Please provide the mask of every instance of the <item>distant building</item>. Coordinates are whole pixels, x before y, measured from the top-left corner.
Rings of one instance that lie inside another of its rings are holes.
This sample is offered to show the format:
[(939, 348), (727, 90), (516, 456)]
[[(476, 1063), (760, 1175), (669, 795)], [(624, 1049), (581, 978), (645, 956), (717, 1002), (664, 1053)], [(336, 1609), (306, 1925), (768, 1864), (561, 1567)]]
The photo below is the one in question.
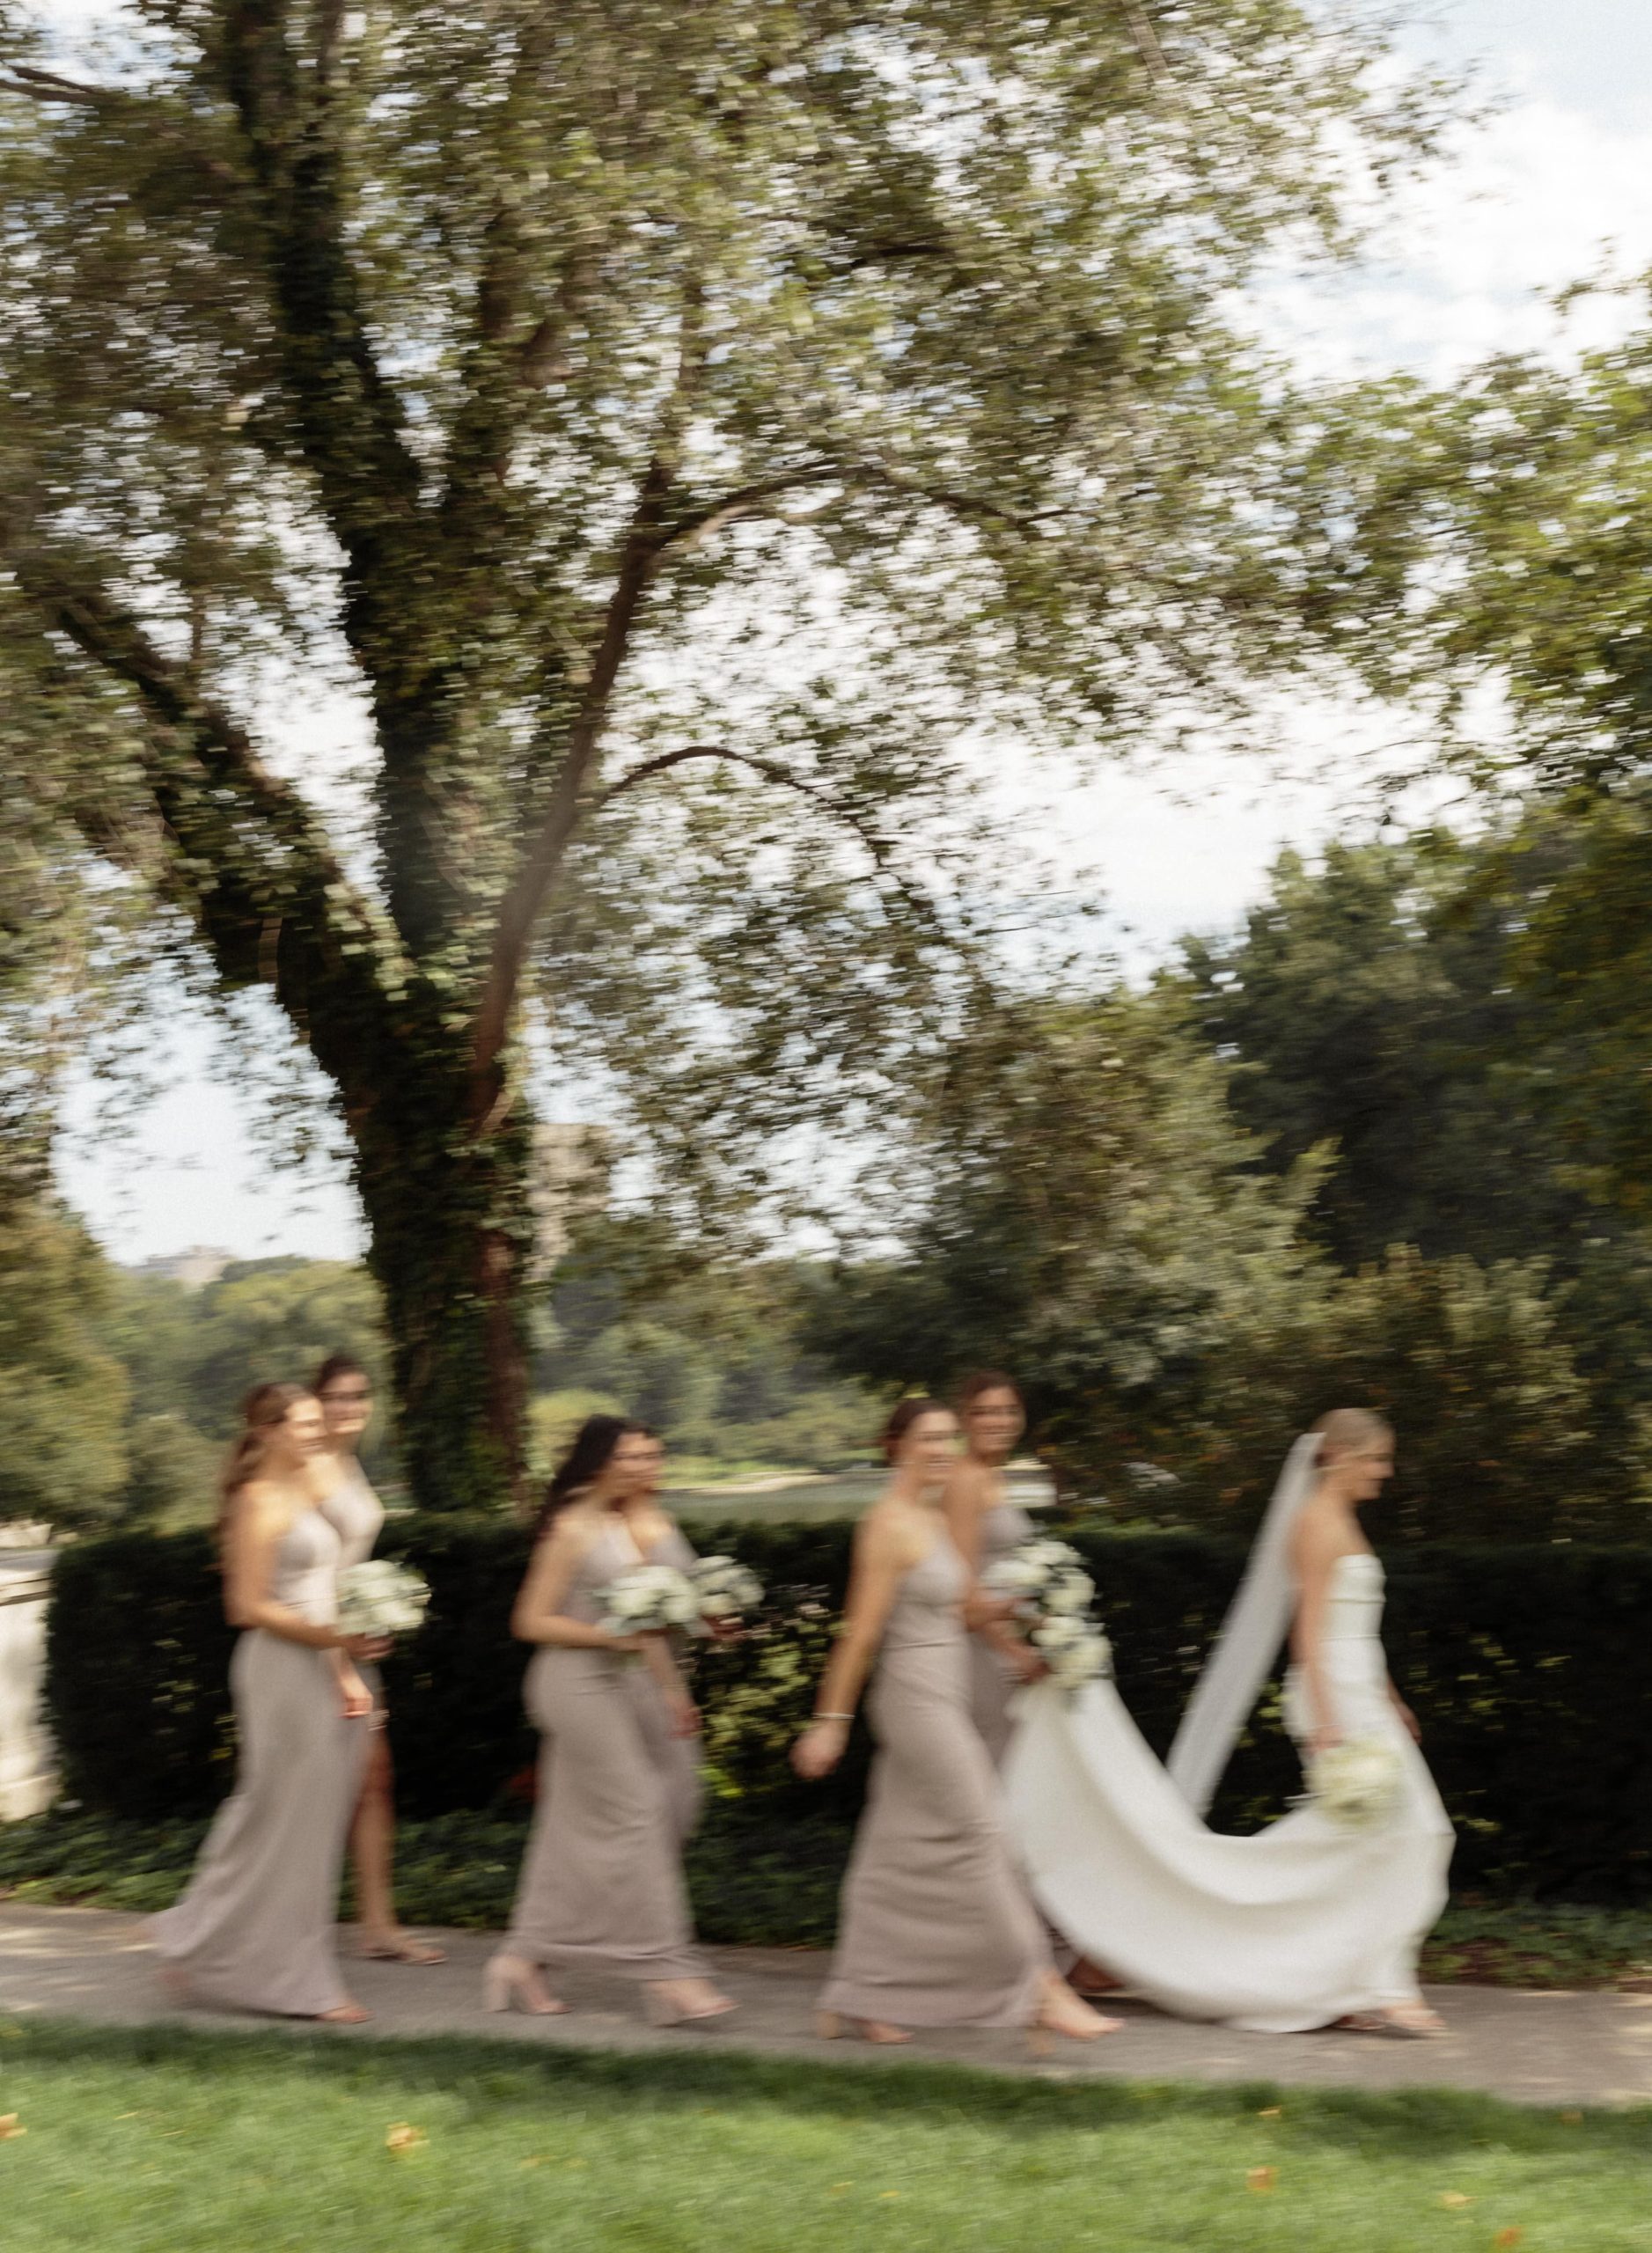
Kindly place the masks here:
[(568, 1251), (572, 1223), (579, 1217), (601, 1209), (606, 1202), (613, 1157), (613, 1139), (604, 1129), (577, 1123), (540, 1122), (534, 1129), (534, 1153), (529, 1194), (536, 1222), (535, 1266), (542, 1273), (549, 1272)]
[(234, 1253), (217, 1248), (196, 1246), (175, 1254), (151, 1258), (138, 1264), (136, 1273), (173, 1281), (192, 1290), (201, 1289), (217, 1281), (234, 1259)]

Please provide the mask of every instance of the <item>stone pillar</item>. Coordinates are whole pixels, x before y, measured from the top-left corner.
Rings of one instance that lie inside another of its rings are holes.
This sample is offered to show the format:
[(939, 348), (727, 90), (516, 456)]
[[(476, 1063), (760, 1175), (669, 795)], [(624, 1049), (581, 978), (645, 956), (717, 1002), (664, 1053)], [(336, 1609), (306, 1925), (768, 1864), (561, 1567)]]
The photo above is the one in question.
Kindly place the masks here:
[(50, 1551), (0, 1548), (0, 1821), (13, 1820), (42, 1811), (50, 1805), (56, 1789), (53, 1748), (46, 1721), (43, 1696), (46, 1629), (53, 1556)]

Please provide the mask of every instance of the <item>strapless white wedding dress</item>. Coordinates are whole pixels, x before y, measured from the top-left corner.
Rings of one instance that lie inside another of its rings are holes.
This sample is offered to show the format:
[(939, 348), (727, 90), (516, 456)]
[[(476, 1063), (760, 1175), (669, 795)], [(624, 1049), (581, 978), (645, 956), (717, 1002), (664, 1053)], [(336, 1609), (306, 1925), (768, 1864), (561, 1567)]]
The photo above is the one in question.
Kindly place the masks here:
[[(1427, 1766), (1391, 1705), (1381, 1634), (1384, 1576), (1374, 1555), (1343, 1556), (1333, 1568), (1325, 1666), (1339, 1726), (1347, 1738), (1384, 1737), (1399, 1754), (1403, 1785), (1386, 1818), (1369, 1830), (1348, 1831), (1305, 1804), (1252, 1838), (1216, 1834), (1198, 1819), (1149, 1750), (1110, 1682), (1093, 1684), (1069, 1699), (1046, 1684), (1026, 1692), (1004, 1773), (1010, 1825), (1040, 1906), (1072, 1942), (1155, 2004), (1180, 2015), (1267, 2032), (1297, 2032), (1418, 1998), (1417, 1954), (1445, 1904), (1453, 1831)], [(1300, 1743), (1310, 1730), (1303, 1690), (1293, 1671), (1286, 1684), (1286, 1721)]]

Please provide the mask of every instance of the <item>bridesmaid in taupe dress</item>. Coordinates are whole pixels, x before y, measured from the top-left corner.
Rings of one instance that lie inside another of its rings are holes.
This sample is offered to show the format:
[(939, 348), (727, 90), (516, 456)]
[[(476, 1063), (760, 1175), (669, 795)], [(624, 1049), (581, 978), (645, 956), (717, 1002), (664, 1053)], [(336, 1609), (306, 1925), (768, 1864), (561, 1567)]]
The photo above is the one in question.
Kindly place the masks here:
[(552, 1482), (532, 1559), (511, 1620), (515, 1634), (540, 1647), (528, 1669), (524, 1697), (542, 1736), (539, 1797), (510, 1931), (488, 1970), (485, 1995), (489, 2008), (562, 2009), (543, 1985), (543, 1964), (599, 1967), (642, 1984), (655, 2023), (682, 2024), (721, 2017), (734, 2006), (712, 1985), (693, 1934), (680, 1851), (698, 1791), (689, 1792), (675, 1743), (693, 1738), (699, 1722), (665, 1637), (616, 1634), (602, 1626), (598, 1591), (619, 1574), (640, 1563), (689, 1563), (693, 1553), (663, 1510), (627, 1511), (654, 1468), (650, 1440), (620, 1418), (589, 1418)]
[[(444, 1952), (402, 1928), (394, 1906), (393, 1871), (395, 1823), (394, 1782), (382, 1679), (370, 1658), (361, 1670), (375, 1700), (371, 1743), (349, 1837), (359, 1924), (358, 1953), (366, 1959), (423, 1966), (444, 1962)], [(361, 1465), (358, 1449), (372, 1413), (371, 1383), (362, 1363), (348, 1354), (335, 1352), (322, 1363), (312, 1383), (325, 1419), (327, 1447), (321, 1475), (333, 1480), (320, 1505), (341, 1537), (342, 1567), (370, 1559), (384, 1523), (385, 1509)]]
[(1010, 1700), (1017, 1685), (1038, 1677), (1043, 1669), (1036, 1653), (1012, 1628), (1007, 1606), (974, 1586), (991, 1564), (1008, 1555), (1033, 1531), (1028, 1515), (1005, 1492), (1004, 1467), (1024, 1429), (1025, 1415), (1018, 1388), (998, 1372), (981, 1372), (967, 1380), (958, 1396), (966, 1451), (956, 1460), (943, 1492), (943, 1508), (953, 1542), (968, 1570), (972, 1584), (964, 1615), (970, 1630), (971, 1712), (996, 1766), (1001, 1766), (1011, 1736)]
[(938, 1501), (956, 1455), (957, 1424), (950, 1411), (934, 1401), (903, 1400), (885, 1435), (894, 1478), (859, 1524), (843, 1631), (823, 1677), (814, 1722), (794, 1747), (794, 1764), (805, 1779), (824, 1776), (842, 1756), (856, 1699), (870, 1673), (868, 1715), (878, 1748), (841, 1897), (839, 1940), (821, 2005), (820, 2031), (830, 2037), (849, 2026), (872, 2043), (905, 2042), (908, 2027), (1035, 2025), (1084, 2040), (1111, 2030), (1061, 1980), (1000, 1824), (996, 1776), (969, 1710), (969, 1658), (961, 1609), (971, 1577), (951, 1541)]
[(348, 1996), (336, 1962), (334, 1919), (345, 1836), (367, 1750), (371, 1698), (334, 1623), (341, 1537), (319, 1507), (315, 1470), (324, 1435), (319, 1404), (299, 1386), (261, 1385), (247, 1399), (244, 1428), (223, 1483), (225, 1611), (241, 1633), (230, 1669), (240, 1743), (236, 1787), (214, 1823), (185, 1896), (153, 1922), (165, 1982), (180, 2000), (354, 2024), (369, 2015)]
[[(1012, 1701), (1017, 1687), (1040, 1678), (1044, 1664), (1014, 1625), (1013, 1607), (980, 1587), (981, 1576), (1034, 1533), (1031, 1518), (1006, 1493), (1004, 1469), (1025, 1428), (1025, 1406), (1015, 1381), (999, 1371), (980, 1371), (966, 1380), (958, 1395), (966, 1449), (948, 1479), (942, 1503), (952, 1538), (969, 1571), (971, 1585), (963, 1611), (970, 1632), (971, 1713), (996, 1768), (1002, 1769), (1013, 1731)], [(1090, 2000), (1117, 1991), (1119, 1983), (1105, 1969), (1079, 1953), (1045, 1919), (1053, 1960), (1078, 1993)]]

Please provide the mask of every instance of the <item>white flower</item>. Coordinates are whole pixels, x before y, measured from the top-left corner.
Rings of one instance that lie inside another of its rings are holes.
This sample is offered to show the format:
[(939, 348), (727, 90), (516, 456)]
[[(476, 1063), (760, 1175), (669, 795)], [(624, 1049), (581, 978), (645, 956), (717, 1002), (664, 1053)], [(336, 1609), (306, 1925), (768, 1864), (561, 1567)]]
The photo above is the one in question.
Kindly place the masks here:
[(1046, 1659), (1074, 1648), (1082, 1642), (1090, 1631), (1085, 1619), (1068, 1614), (1057, 1613), (1042, 1616), (1030, 1631), (1029, 1640)]
[(1048, 1575), (1046, 1567), (1017, 1552), (990, 1563), (981, 1575), (982, 1583), (991, 1593), (1017, 1599), (1030, 1597), (1039, 1593), (1046, 1584)]
[(1058, 1688), (1071, 1692), (1111, 1673), (1112, 1652), (1108, 1639), (1098, 1630), (1086, 1625), (1076, 1637), (1047, 1655), (1051, 1677)]
[(692, 1625), (700, 1616), (699, 1596), (686, 1575), (673, 1567), (641, 1565), (616, 1576), (598, 1593), (604, 1614), (603, 1624), (613, 1633), (634, 1633)]
[(1081, 1570), (1067, 1568), (1044, 1590), (1041, 1601), (1044, 1609), (1047, 1613), (1081, 1615), (1087, 1611), (1095, 1592), (1093, 1582)]
[(1310, 1763), (1307, 1780), (1313, 1802), (1338, 1826), (1351, 1830), (1370, 1829), (1381, 1822), (1393, 1805), (1403, 1774), (1398, 1750), (1385, 1739), (1377, 1736), (1347, 1741), (1319, 1754)]
[(726, 1618), (753, 1610), (762, 1601), (763, 1585), (751, 1570), (724, 1555), (697, 1559), (687, 1575), (694, 1590), (701, 1616), (707, 1618)]
[(380, 1637), (415, 1633), (421, 1625), (430, 1600), (430, 1588), (421, 1574), (390, 1559), (376, 1559), (342, 1568), (337, 1579), (337, 1626), (347, 1634)]

